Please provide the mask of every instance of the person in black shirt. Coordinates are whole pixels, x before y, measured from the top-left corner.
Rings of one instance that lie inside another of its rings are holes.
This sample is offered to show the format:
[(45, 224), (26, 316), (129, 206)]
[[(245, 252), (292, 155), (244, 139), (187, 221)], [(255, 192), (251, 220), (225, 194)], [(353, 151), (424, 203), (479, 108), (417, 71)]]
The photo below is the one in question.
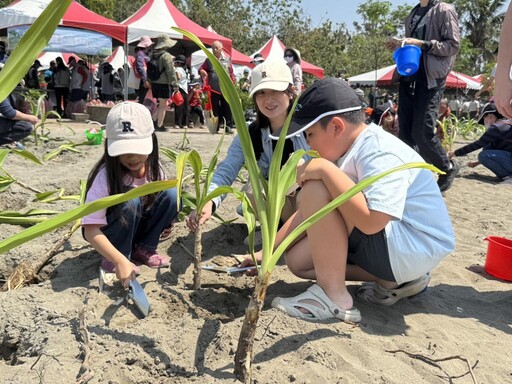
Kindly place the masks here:
[(512, 185), (512, 122), (503, 118), (503, 116), (498, 112), (494, 103), (490, 103), (485, 106), (478, 124), (484, 124), (487, 128), (486, 132), (477, 140), (454, 151), (449, 152), (448, 155), (451, 158), (455, 156), (463, 156), (481, 148), (483, 149), (478, 156), (478, 161), (470, 162), (466, 165), (470, 167), (475, 167), (480, 164), (492, 171), (497, 176), (499, 180)]

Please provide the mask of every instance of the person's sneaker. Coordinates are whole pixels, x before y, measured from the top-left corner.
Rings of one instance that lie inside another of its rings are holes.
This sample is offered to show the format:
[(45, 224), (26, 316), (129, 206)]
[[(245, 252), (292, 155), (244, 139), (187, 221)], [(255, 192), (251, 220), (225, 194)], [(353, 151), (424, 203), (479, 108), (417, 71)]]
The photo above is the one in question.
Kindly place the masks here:
[(175, 125), (174, 128), (175, 129), (180, 129), (180, 126), (179, 125)]
[(189, 123), (188, 126), (188, 128), (192, 128), (191, 129), (195, 127), (196, 126), (192, 123)]
[(201, 129), (205, 129), (208, 127), (204, 124), (199, 127)]
[[(102, 260), (99, 267), (107, 273), (115, 273), (115, 264), (106, 258), (102, 256)], [(136, 266), (134, 266), (134, 270), (136, 275), (140, 275), (140, 269)]]
[(158, 125), (155, 129), (155, 131), (162, 132), (167, 132), (167, 130), (164, 126), (158, 127)]
[(226, 127), (225, 129), (225, 133), (228, 134), (233, 134), (233, 129), (229, 127)]
[[(262, 236), (261, 231), (256, 231), (254, 235), (254, 247), (257, 249), (261, 248), (262, 244)], [(249, 247), (249, 236), (247, 236), (244, 240), (244, 245), (247, 247)]]
[(452, 168), (445, 173), (444, 175), (440, 175), (437, 182), (440, 190), (441, 192), (445, 192), (446, 191), (452, 186), (454, 179), (459, 172), (460, 169), (457, 163), (452, 161)]
[(150, 251), (142, 247), (138, 247), (133, 250), (132, 255), (132, 259), (140, 262), (151, 268), (166, 267), (170, 265), (170, 257), (160, 255), (155, 252), (157, 251)]

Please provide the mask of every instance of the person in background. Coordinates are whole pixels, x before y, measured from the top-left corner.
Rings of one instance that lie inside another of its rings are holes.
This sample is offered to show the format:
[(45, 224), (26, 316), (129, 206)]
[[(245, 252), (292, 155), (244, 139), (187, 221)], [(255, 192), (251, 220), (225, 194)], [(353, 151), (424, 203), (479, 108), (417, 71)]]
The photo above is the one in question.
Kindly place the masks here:
[(243, 76), (238, 80), (238, 85), (240, 90), (243, 92), (249, 93), (251, 84), (251, 80), (249, 74), (250, 73), (249, 69), (245, 68), (243, 72)]
[(158, 36), (157, 42), (154, 48), (153, 56), (157, 59), (160, 75), (157, 80), (151, 82), (152, 96), (158, 100), (158, 106), (153, 115), (154, 126), (156, 131), (165, 131), (164, 122), (167, 105), (167, 101), (171, 95), (171, 87), (177, 89), (177, 78), (172, 55), (167, 51), (170, 49), (176, 44), (175, 40), (170, 39), (167, 35), (163, 34)]
[(512, 51), (510, 48), (512, 45), (512, 3), (510, 3), (501, 28), (498, 58), (496, 76), (496, 84), (494, 98), (498, 111), (506, 117), (512, 120)]
[(70, 86), (71, 92), (69, 98), (69, 102), (75, 102), (79, 101), (83, 99), (83, 93), (82, 89), (83, 85), (87, 82), (88, 76), (88, 71), (85, 70), (83, 66), (78, 64), (75, 57), (71, 56), (68, 61), (68, 65), (71, 71), (71, 79)]
[(478, 161), (468, 163), (468, 167), (475, 167), (480, 164), (487, 168), (497, 176), (498, 180), (506, 184), (512, 184), (512, 124), (499, 113), (494, 103), (489, 103), (484, 109), (478, 123), (486, 126), (487, 130), (479, 139), (456, 150), (448, 153), (449, 158), (462, 156), (482, 148), (482, 150), (478, 155)]
[(437, 0), (420, 0), (405, 19), (405, 39), (392, 38), (386, 42), (388, 49), (394, 50), (403, 45), (414, 45), (422, 50), (419, 68), (415, 74), (408, 76), (400, 76), (396, 69), (392, 79), (399, 82), (399, 96), (398, 109), (400, 138), (411, 147), (417, 149), (424, 160), (432, 164), (445, 173), (437, 178), (440, 192), (448, 191), (460, 169), (457, 164), (449, 160), (439, 139), (435, 134), (437, 115), (440, 101), (444, 92), (447, 77), (451, 70), (460, 47), (460, 35), (458, 17), (453, 5)]
[(302, 92), (303, 84), (303, 78), (302, 73), (300, 52), (296, 49), (287, 47), (284, 52), (284, 58), (292, 74), (294, 89), (295, 94), (298, 96)]
[(87, 101), (91, 92), (92, 84), (92, 74), (90, 69), (86, 62), (83, 60), (79, 60), (78, 64), (80, 68), (84, 69), (83, 70), (87, 75), (85, 79), (82, 84), (82, 100)]
[[(18, 143), (33, 132), (33, 127), (39, 122), (37, 116), (24, 113), (17, 109), (17, 103), (13, 93), (11, 93), (6, 99), (0, 102), (0, 145), (14, 146), (20, 149), (24, 149), (23, 145)], [(4, 64), (0, 62), (0, 70), (3, 68)]]
[(474, 119), (478, 116), (480, 107), (480, 104), (478, 99), (476, 96), (472, 98), (469, 104), (469, 119)]
[(99, 78), (100, 76), (101, 86), (100, 99), (103, 103), (107, 103), (109, 101), (114, 101), (114, 69), (109, 62), (104, 62), (101, 66), (100, 71)]
[[(189, 117), (194, 113), (198, 116), (200, 123), (200, 128), (202, 129), (206, 128), (204, 115), (202, 107), (202, 101), (203, 93), (200, 87), (200, 83), (198, 81), (190, 83), (189, 98), (189, 106), (190, 110)], [(195, 126), (191, 119), (189, 123), (189, 127), (192, 128)]]
[[(169, 228), (178, 215), (178, 204), (176, 187), (157, 193), (128, 201), (109, 208), (98, 211), (82, 218), (83, 236), (102, 257), (100, 268), (109, 273), (115, 272), (122, 285), (126, 288), (139, 270), (131, 261), (139, 262), (151, 268), (165, 267), (169, 265), (170, 258), (156, 252), (160, 239)], [(86, 187), (86, 203), (124, 192), (153, 181), (165, 180), (164, 170), (159, 161), (158, 141), (155, 134), (151, 114), (145, 106), (132, 102), (123, 102), (114, 106), (107, 115), (106, 130), (105, 152), (89, 174)]]
[(459, 100), (455, 97), (453, 97), (449, 102), (449, 107), (452, 113), (458, 118), (460, 118), (460, 104)]
[[(190, 120), (189, 109), (188, 84), (188, 78), (186, 70), (186, 57), (183, 55), (178, 55), (174, 61), (174, 65), (176, 69), (176, 73), (177, 81), (178, 86), (175, 92), (180, 92), (183, 98), (183, 103), (180, 105), (175, 105), (175, 128), (182, 128), (182, 129), (186, 128)], [(189, 127), (193, 128), (193, 125)]]
[(263, 63), (265, 60), (261, 53), (256, 53), (255, 55), (254, 53), (253, 59), (250, 61), (255, 65), (257, 65)]
[[(234, 125), (232, 114), (229, 104), (222, 94), (218, 75), (216, 74), (212, 64), (209, 59), (206, 59), (199, 69), (199, 73), (203, 80), (203, 84), (209, 86), (211, 89), (210, 93), (211, 99), (211, 103), (214, 115), (218, 117), (218, 122), (217, 133), (225, 121), (224, 129), (226, 133), (230, 134), (233, 133), (232, 129)], [(236, 80), (231, 61), (223, 52), (223, 44), (219, 40), (212, 43), (212, 52), (222, 65), (228, 74), (234, 85)]]
[(71, 76), (69, 68), (65, 64), (61, 56), (56, 57), (56, 66), (54, 76), (55, 86), (56, 106), (56, 110), (60, 117), (64, 117), (64, 111), (66, 111), (66, 107), (69, 99), (70, 79)]
[(146, 66), (147, 63), (150, 59), (149, 53), (150, 49), (153, 44), (152, 40), (147, 36), (141, 36), (140, 40), (135, 49), (136, 55), (135, 65), (134, 69), (136, 74), (136, 76), (140, 78), (140, 82), (138, 90), (138, 102), (143, 104), (145, 98), (148, 90), (150, 88), (150, 84), (147, 77)]
[(26, 76), (25, 77), (25, 85), (27, 88), (34, 89), (40, 89), (39, 79), (38, 72), (40, 67), (42, 66), (39, 60), (35, 60), (33, 64), (30, 68)]

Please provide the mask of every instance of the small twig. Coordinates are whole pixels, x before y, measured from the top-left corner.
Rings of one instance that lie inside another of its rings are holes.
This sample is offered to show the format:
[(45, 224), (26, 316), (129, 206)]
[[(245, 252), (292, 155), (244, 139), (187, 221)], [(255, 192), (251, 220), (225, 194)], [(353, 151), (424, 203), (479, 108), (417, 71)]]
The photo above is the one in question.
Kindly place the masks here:
[(265, 336), (270, 326), (277, 316), (276, 314), (270, 322), (269, 322), (265, 328), (264, 332), (260, 339), (258, 341), (264, 340), (263, 339)]
[[(479, 361), (476, 361), (473, 367), (471, 365), (468, 359), (459, 355), (456, 355), (442, 358), (434, 359), (420, 354), (416, 354), (408, 352), (404, 350), (398, 349), (400, 350), (385, 350), (386, 352), (391, 353), (397, 353), (401, 352), (412, 358), (422, 361), (439, 369), (445, 373), (451, 382), (451, 379), (463, 377), (469, 373), (471, 376), (474, 384), (477, 384), (477, 380), (473, 370), (477, 365)], [(450, 375), (437, 363), (447, 361), (457, 359), (466, 362), (468, 368), (468, 372), (462, 375), (455, 377)]]
[(82, 384), (86, 383), (91, 380), (94, 376), (94, 371), (90, 368), (89, 364), (90, 356), (91, 352), (89, 344), (90, 343), (89, 334), (87, 329), (86, 316), (86, 306), (79, 312), (79, 332), (82, 340), (81, 343), (81, 348), (83, 352), (84, 357), (79, 371), (84, 373), (77, 379), (76, 384)]
[(178, 244), (181, 246), (192, 261), (195, 261), (196, 259), (192, 252), (189, 250), (188, 249), (184, 244), (180, 243)]
[(17, 179), (14, 181), (19, 185), (33, 192), (37, 193), (41, 193), (43, 192)]

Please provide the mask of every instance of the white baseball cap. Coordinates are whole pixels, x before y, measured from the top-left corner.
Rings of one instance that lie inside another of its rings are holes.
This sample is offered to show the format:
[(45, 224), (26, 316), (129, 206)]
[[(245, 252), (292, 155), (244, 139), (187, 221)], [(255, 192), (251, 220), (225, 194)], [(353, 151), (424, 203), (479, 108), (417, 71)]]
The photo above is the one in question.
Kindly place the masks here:
[(106, 125), (106, 129), (108, 149), (108, 154), (113, 157), (125, 154), (132, 154), (149, 155), (153, 150), (153, 142), (152, 135), (154, 131), (153, 121), (150, 112), (144, 105), (134, 102), (122, 102), (114, 106), (107, 115)]
[(250, 94), (251, 98), (257, 91), (264, 89), (269, 89), (279, 91), (285, 91), (293, 82), (291, 71), (283, 59), (270, 59), (256, 66), (253, 70), (251, 76), (251, 89)]

